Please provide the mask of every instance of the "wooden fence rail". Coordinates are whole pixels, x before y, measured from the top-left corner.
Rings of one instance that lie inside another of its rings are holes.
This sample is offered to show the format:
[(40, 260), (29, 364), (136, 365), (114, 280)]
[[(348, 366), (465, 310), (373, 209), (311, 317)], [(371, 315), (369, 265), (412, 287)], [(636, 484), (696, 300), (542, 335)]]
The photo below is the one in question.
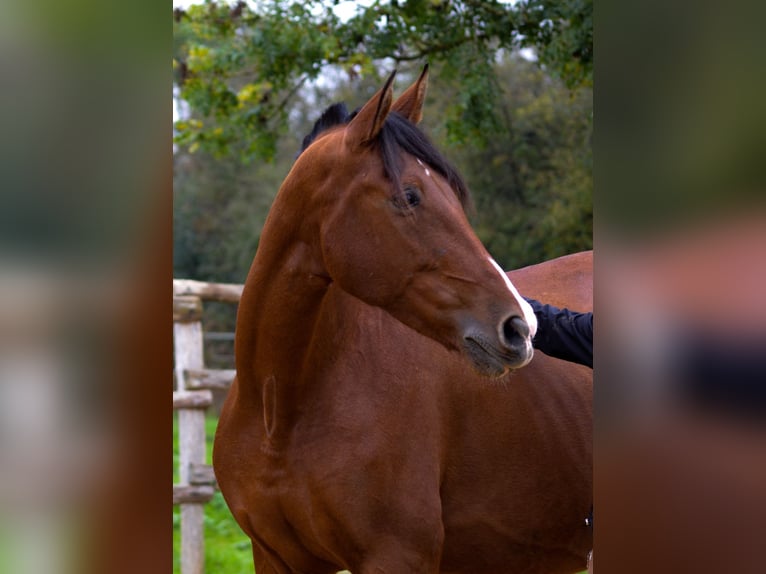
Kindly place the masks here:
[(173, 485), (173, 505), (180, 505), (181, 549), (181, 574), (204, 574), (204, 505), (214, 496), (216, 485), (212, 467), (206, 464), (205, 409), (213, 403), (212, 389), (227, 389), (233, 381), (235, 370), (217, 370), (204, 368), (204, 359), (202, 313), (202, 300), (210, 300), (238, 303), (244, 286), (233, 284), (208, 283), (174, 278), (173, 283), (174, 356), (176, 385), (173, 395), (173, 408), (178, 411), (179, 455), (179, 483)]

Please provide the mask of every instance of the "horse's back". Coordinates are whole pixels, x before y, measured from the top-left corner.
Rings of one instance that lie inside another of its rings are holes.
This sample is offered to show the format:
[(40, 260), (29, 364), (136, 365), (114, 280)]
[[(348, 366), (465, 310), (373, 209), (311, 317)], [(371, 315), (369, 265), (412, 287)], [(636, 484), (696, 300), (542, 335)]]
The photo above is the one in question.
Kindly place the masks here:
[(591, 311), (593, 307), (593, 251), (583, 251), (507, 272), (513, 283), (522, 294), (548, 304), (577, 311)]

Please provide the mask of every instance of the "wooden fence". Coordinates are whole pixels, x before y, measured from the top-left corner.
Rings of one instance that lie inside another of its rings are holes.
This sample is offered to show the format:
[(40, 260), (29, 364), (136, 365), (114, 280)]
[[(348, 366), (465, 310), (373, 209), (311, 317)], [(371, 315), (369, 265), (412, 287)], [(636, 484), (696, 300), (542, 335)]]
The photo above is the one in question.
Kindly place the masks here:
[(202, 574), (204, 570), (204, 505), (214, 496), (216, 485), (212, 467), (206, 464), (205, 410), (213, 403), (212, 389), (228, 389), (234, 377), (235, 370), (204, 369), (204, 356), (202, 316), (202, 301), (209, 300), (238, 303), (243, 289), (243, 285), (207, 283), (197, 281), (173, 279), (173, 302), (175, 378), (176, 386), (173, 395), (173, 408), (178, 411), (179, 455), (179, 483), (173, 485), (173, 505), (180, 505), (181, 563), (181, 574)]

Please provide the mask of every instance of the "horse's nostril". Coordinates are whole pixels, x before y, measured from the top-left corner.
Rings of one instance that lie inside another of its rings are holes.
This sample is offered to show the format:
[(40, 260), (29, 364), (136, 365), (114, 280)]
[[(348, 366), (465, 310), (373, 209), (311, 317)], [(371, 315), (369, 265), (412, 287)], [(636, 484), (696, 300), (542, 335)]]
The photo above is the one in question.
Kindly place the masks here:
[(513, 316), (505, 321), (503, 324), (503, 334), (506, 343), (510, 346), (516, 346), (525, 344), (526, 340), (530, 334), (530, 330), (528, 325), (524, 319), (519, 316)]

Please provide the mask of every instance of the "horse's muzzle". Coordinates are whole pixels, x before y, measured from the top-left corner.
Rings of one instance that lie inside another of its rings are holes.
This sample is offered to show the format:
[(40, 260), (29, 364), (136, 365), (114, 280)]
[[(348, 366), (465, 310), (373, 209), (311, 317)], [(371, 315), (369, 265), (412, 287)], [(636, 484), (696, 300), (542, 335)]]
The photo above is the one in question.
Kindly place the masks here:
[(533, 353), (529, 328), (526, 322), (518, 316), (513, 316), (502, 323), (496, 338), (487, 336), (479, 330), (471, 330), (464, 337), (464, 349), (478, 371), (485, 376), (498, 377), (503, 375), (510, 370), (525, 366), (532, 359)]
[(511, 317), (502, 323), (500, 335), (501, 340), (508, 348), (525, 348), (530, 339), (530, 329), (526, 321), (521, 317), (516, 315)]

